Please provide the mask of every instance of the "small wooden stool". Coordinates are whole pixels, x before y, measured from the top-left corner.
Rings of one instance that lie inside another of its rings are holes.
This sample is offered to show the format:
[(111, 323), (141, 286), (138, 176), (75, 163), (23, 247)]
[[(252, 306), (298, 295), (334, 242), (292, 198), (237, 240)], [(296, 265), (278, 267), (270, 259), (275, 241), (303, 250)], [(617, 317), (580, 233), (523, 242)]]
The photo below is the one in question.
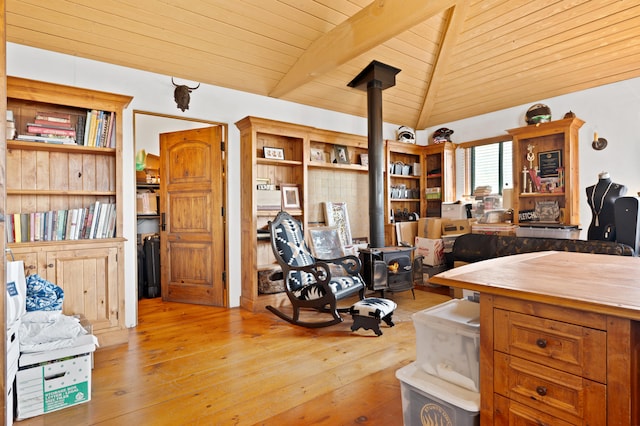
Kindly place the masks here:
[(379, 326), (381, 319), (390, 327), (393, 327), (392, 315), (397, 306), (396, 302), (382, 298), (365, 298), (355, 303), (350, 307), (349, 311), (353, 319), (352, 331), (356, 331), (360, 328), (367, 330), (373, 330), (378, 337), (383, 334)]

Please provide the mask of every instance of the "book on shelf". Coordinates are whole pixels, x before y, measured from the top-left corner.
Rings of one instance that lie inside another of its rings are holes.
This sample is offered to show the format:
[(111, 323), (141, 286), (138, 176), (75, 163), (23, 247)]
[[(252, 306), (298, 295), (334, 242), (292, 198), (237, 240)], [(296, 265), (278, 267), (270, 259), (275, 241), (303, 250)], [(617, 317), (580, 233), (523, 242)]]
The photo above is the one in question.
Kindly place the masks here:
[(114, 130), (115, 124), (115, 113), (116, 112), (112, 111), (110, 113), (109, 124), (106, 139), (106, 145), (104, 146), (111, 148), (115, 148)]
[(30, 226), (29, 218), (29, 214), (27, 213), (21, 213), (20, 215), (21, 235), (21, 241), (24, 242), (28, 242), (29, 240), (29, 224)]
[(75, 139), (73, 138), (62, 136), (41, 136), (25, 134), (20, 134), (15, 138), (20, 141), (39, 142), (57, 144), (64, 144), (75, 145), (76, 143)]
[(64, 240), (67, 220), (67, 210), (61, 209), (57, 211), (57, 217), (56, 236), (55, 240), (60, 241)]
[(84, 137), (86, 119), (86, 115), (81, 114), (77, 116), (76, 127), (75, 126), (76, 134), (76, 140), (78, 145), (84, 145), (85, 141), (85, 135)]
[(73, 138), (77, 137), (76, 136), (76, 129), (69, 127), (60, 127), (46, 126), (34, 123), (27, 123), (27, 133), (32, 134), (39, 136), (65, 136)]
[(13, 243), (15, 240), (15, 236), (13, 228), (13, 215), (10, 214), (6, 216), (5, 221), (5, 238), (7, 243)]
[(55, 124), (60, 125), (66, 125), (68, 126), (71, 122), (71, 114), (55, 111), (38, 111), (35, 116), (35, 120), (45, 123)]

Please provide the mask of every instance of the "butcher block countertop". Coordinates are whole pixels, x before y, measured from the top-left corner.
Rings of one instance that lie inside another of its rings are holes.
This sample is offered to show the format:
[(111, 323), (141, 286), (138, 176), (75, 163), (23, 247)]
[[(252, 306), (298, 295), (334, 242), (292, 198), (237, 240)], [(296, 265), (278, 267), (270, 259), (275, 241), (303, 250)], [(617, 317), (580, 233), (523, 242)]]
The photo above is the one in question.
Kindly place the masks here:
[(634, 320), (640, 320), (640, 258), (634, 257), (568, 252), (547, 251), (507, 256), (469, 264), (446, 271), (430, 278), (428, 282), (453, 287), (462, 288), (489, 294), (521, 298), (533, 301), (616, 316)]

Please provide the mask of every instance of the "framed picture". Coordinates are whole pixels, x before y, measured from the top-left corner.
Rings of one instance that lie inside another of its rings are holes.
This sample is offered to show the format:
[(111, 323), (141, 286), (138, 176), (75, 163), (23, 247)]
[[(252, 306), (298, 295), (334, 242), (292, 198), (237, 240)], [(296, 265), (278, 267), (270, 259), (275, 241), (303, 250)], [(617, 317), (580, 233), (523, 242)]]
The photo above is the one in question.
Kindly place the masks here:
[(352, 246), (352, 238), (346, 203), (342, 202), (335, 203), (331, 202), (324, 202), (325, 210), (325, 222), (327, 226), (333, 226), (337, 227), (343, 246)]
[(349, 154), (346, 146), (340, 145), (334, 145), (334, 150), (336, 161), (337, 163), (346, 164), (350, 164), (349, 158)]
[(344, 256), (344, 251), (341, 242), (338, 230), (336, 227), (328, 226), (322, 226), (320, 227), (312, 227), (308, 228), (310, 237), (312, 244), (312, 248), (314, 256), (320, 259), (334, 259)]
[(263, 147), (263, 154), (265, 159), (273, 159), (284, 160), (284, 149), (280, 148), (272, 147)]
[(280, 186), (282, 197), (282, 209), (296, 209), (301, 207), (300, 198), (299, 193), (298, 186), (294, 184), (282, 184)]
[(326, 157), (325, 152), (321, 149), (315, 148), (311, 148), (310, 151), (310, 159), (311, 161), (322, 162), (326, 162)]
[(369, 162), (368, 159), (368, 154), (360, 154), (360, 164), (363, 166), (367, 167)]
[(541, 178), (552, 177), (558, 177), (559, 169), (562, 165), (562, 150), (554, 150), (552, 151), (547, 151), (538, 153), (538, 157), (539, 175)]

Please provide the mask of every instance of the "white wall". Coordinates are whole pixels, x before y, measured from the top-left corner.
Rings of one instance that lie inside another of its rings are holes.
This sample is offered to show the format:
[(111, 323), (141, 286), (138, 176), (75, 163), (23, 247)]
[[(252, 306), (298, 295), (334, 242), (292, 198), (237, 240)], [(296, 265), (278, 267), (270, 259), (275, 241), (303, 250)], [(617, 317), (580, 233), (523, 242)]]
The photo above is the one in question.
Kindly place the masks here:
[[(171, 77), (112, 65), (15, 44), (7, 43), (7, 75), (20, 77), (134, 96), (133, 100), (124, 113), (123, 122), (124, 200), (123, 211), (135, 211), (135, 159), (133, 129), (133, 109), (218, 122), (227, 123), (229, 131), (228, 158), (227, 216), (229, 224), (229, 245), (227, 249), (229, 258), (229, 306), (238, 306), (241, 291), (240, 278), (240, 159), (239, 132), (234, 123), (249, 115), (318, 127), (343, 132), (362, 135), (367, 135), (367, 118), (352, 116), (242, 92), (203, 84), (191, 94), (190, 110), (183, 112), (177, 109), (173, 97), (174, 88)], [(126, 324), (131, 327), (136, 324), (136, 229), (135, 215), (125, 215), (123, 226), (125, 239), (125, 276)], [(397, 125), (384, 124), (383, 139), (394, 139)], [(194, 85), (195, 82), (178, 80), (179, 84)]]
[[(640, 189), (640, 123), (640, 77), (571, 94), (538, 101), (549, 106), (552, 112), (553, 119), (560, 119), (569, 111), (573, 111), (577, 117), (585, 121), (579, 133), (579, 168), (581, 234), (581, 238), (586, 239), (586, 232), (591, 221), (591, 213), (586, 196), (586, 188), (596, 183), (600, 172), (608, 170), (613, 181), (625, 185), (628, 189), (627, 196), (637, 196)], [(526, 111), (533, 104), (528, 104), (450, 123), (443, 123), (421, 132), (419, 138), (426, 140), (437, 128), (444, 127), (454, 130), (452, 140), (458, 143), (507, 134), (504, 130), (527, 125), (524, 119)], [(599, 137), (607, 139), (608, 145), (604, 150), (596, 151), (591, 146), (595, 131)]]

